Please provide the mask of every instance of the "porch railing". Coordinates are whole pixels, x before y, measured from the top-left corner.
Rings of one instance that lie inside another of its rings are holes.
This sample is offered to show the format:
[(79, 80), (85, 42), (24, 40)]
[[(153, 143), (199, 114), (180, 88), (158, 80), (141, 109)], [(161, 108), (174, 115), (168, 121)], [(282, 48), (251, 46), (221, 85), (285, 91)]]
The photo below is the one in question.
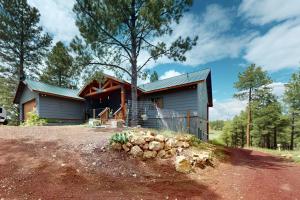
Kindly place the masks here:
[(99, 117), (102, 123), (106, 123), (109, 119), (110, 108), (108, 107), (106, 107), (99, 115)]

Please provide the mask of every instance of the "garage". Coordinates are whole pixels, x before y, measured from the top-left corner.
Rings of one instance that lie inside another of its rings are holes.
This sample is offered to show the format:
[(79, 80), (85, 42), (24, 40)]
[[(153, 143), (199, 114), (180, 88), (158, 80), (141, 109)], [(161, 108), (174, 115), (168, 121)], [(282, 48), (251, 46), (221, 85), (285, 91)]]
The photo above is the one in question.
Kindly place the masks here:
[(33, 110), (36, 106), (36, 102), (34, 98), (33, 100), (27, 102), (23, 104), (23, 117), (24, 121), (26, 121), (28, 116), (27, 117), (27, 113), (33, 111)]

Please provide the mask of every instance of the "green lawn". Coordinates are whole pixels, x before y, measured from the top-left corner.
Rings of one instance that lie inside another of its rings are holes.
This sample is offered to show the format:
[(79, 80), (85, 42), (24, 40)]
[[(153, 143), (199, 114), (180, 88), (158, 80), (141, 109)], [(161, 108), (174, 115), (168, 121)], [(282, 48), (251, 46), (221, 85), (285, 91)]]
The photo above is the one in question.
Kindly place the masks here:
[(267, 153), (277, 156), (278, 156), (292, 160), (298, 163), (300, 163), (300, 150), (291, 151), (285, 150), (280, 151), (278, 150), (268, 149), (256, 147), (252, 147), (248, 149), (264, 152)]

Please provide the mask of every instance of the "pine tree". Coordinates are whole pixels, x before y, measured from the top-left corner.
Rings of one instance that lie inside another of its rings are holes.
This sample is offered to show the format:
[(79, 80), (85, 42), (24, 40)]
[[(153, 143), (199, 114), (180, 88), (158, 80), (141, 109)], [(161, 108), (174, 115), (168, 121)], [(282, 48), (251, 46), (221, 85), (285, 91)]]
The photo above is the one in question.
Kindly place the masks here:
[(21, 80), (25, 78), (26, 72), (31, 76), (38, 72), (38, 66), (41, 62), (47, 51), (47, 47), (51, 44), (51, 37), (47, 34), (43, 34), (42, 29), (38, 24), (40, 15), (37, 9), (29, 6), (26, 0), (0, 0), (0, 57), (2, 62), (6, 64), (5, 66), (9, 68), (13, 68), (13, 73), (18, 75), (18, 79)]
[(254, 145), (266, 148), (276, 148), (277, 144), (277, 136), (278, 126), (282, 123), (280, 123), (282, 111), (281, 110), (281, 106), (274, 95), (272, 94), (272, 90), (269, 88), (265, 88), (260, 90), (257, 94), (252, 106), (254, 111), (253, 114), (254, 118), (253, 123), (253, 130), (255, 138), (253, 142), (257, 144)]
[(158, 80), (159, 78), (159, 77), (156, 71), (154, 71), (150, 76), (150, 82), (154, 82)]
[(289, 112), (291, 116), (291, 128), (290, 145), (290, 149), (293, 150), (294, 146), (294, 140), (296, 132), (297, 126), (296, 127), (297, 118), (299, 117), (300, 113), (300, 71), (297, 72), (292, 74), (290, 81), (286, 84), (285, 89), (286, 87), (284, 98), (285, 102), (288, 104)]
[[(185, 53), (190, 50), (196, 43), (197, 38), (188, 38), (179, 37), (169, 45), (162, 41), (153, 44), (156, 38), (173, 33), (171, 24), (174, 22), (178, 23), (183, 14), (192, 5), (192, 0), (178, 0), (174, 1), (166, 0), (155, 1), (133, 0), (105, 0), (101, 1), (89, 0), (77, 0), (73, 10), (76, 15), (76, 23), (79, 28), (82, 38), (76, 38), (72, 44), (73, 49), (81, 56), (78, 59), (84, 66), (94, 64), (118, 71), (120, 70), (131, 78), (131, 98), (132, 102), (131, 107), (131, 125), (137, 125), (137, 80), (146, 64), (152, 60), (156, 60), (162, 56), (166, 56), (177, 61), (186, 61)], [(149, 56), (146, 61), (140, 64), (138, 63), (142, 51), (149, 51)]]
[(239, 74), (239, 80), (235, 83), (235, 87), (239, 92), (234, 95), (237, 98), (244, 100), (248, 99), (248, 118), (246, 136), (246, 143), (249, 148), (250, 144), (250, 132), (252, 120), (252, 109), (251, 107), (252, 101), (258, 91), (264, 86), (266, 86), (271, 83), (271, 79), (267, 76), (266, 72), (263, 71), (261, 67), (258, 67), (254, 64), (252, 64), (242, 73)]
[(39, 73), (39, 67), (38, 67), (47, 51), (47, 48), (51, 42), (50, 35), (42, 33), (42, 28), (38, 25), (40, 16), (37, 9), (28, 5), (26, 0), (0, 0), (0, 62), (2, 63), (0, 75), (1, 81), (1, 86), (0, 101), (9, 113), (10, 122), (15, 122), (18, 118), (18, 112), (17, 108), (13, 103), (13, 99), (16, 89), (18, 81), (24, 79), (26, 75), (32, 77)]
[(77, 67), (73, 65), (73, 59), (71, 55), (70, 55), (66, 46), (61, 42), (57, 42), (56, 44), (48, 55), (46, 63), (47, 66), (40, 77), (40, 80), (47, 83), (61, 87), (72, 88), (76, 87), (76, 83), (78, 80), (79, 75), (79, 71)]

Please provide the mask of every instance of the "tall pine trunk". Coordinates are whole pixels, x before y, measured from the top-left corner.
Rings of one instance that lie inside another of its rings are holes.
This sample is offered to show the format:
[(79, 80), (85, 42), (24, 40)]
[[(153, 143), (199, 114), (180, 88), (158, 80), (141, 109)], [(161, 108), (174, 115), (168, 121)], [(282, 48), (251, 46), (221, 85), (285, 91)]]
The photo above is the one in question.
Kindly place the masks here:
[(275, 127), (273, 131), (274, 131), (273, 134), (273, 148), (276, 149), (277, 149), (277, 127)]
[(294, 141), (295, 127), (295, 112), (292, 112), (292, 121), (291, 134), (290, 149), (291, 150), (295, 149), (294, 148)]
[(136, 2), (137, 1), (133, 0), (131, 2), (131, 50), (131, 71), (132, 75), (131, 80), (131, 102), (132, 100), (131, 109), (131, 126), (137, 126), (138, 122), (138, 114), (137, 95), (137, 81), (138, 77), (137, 67), (137, 47), (136, 18), (136, 12), (135, 5), (136, 7)]
[(252, 93), (252, 88), (250, 88), (249, 91), (248, 109), (248, 120), (247, 124), (246, 137), (246, 143), (247, 147), (250, 147), (250, 137), (251, 121), (252, 121), (251, 116), (252, 112), (251, 114), (251, 109)]

